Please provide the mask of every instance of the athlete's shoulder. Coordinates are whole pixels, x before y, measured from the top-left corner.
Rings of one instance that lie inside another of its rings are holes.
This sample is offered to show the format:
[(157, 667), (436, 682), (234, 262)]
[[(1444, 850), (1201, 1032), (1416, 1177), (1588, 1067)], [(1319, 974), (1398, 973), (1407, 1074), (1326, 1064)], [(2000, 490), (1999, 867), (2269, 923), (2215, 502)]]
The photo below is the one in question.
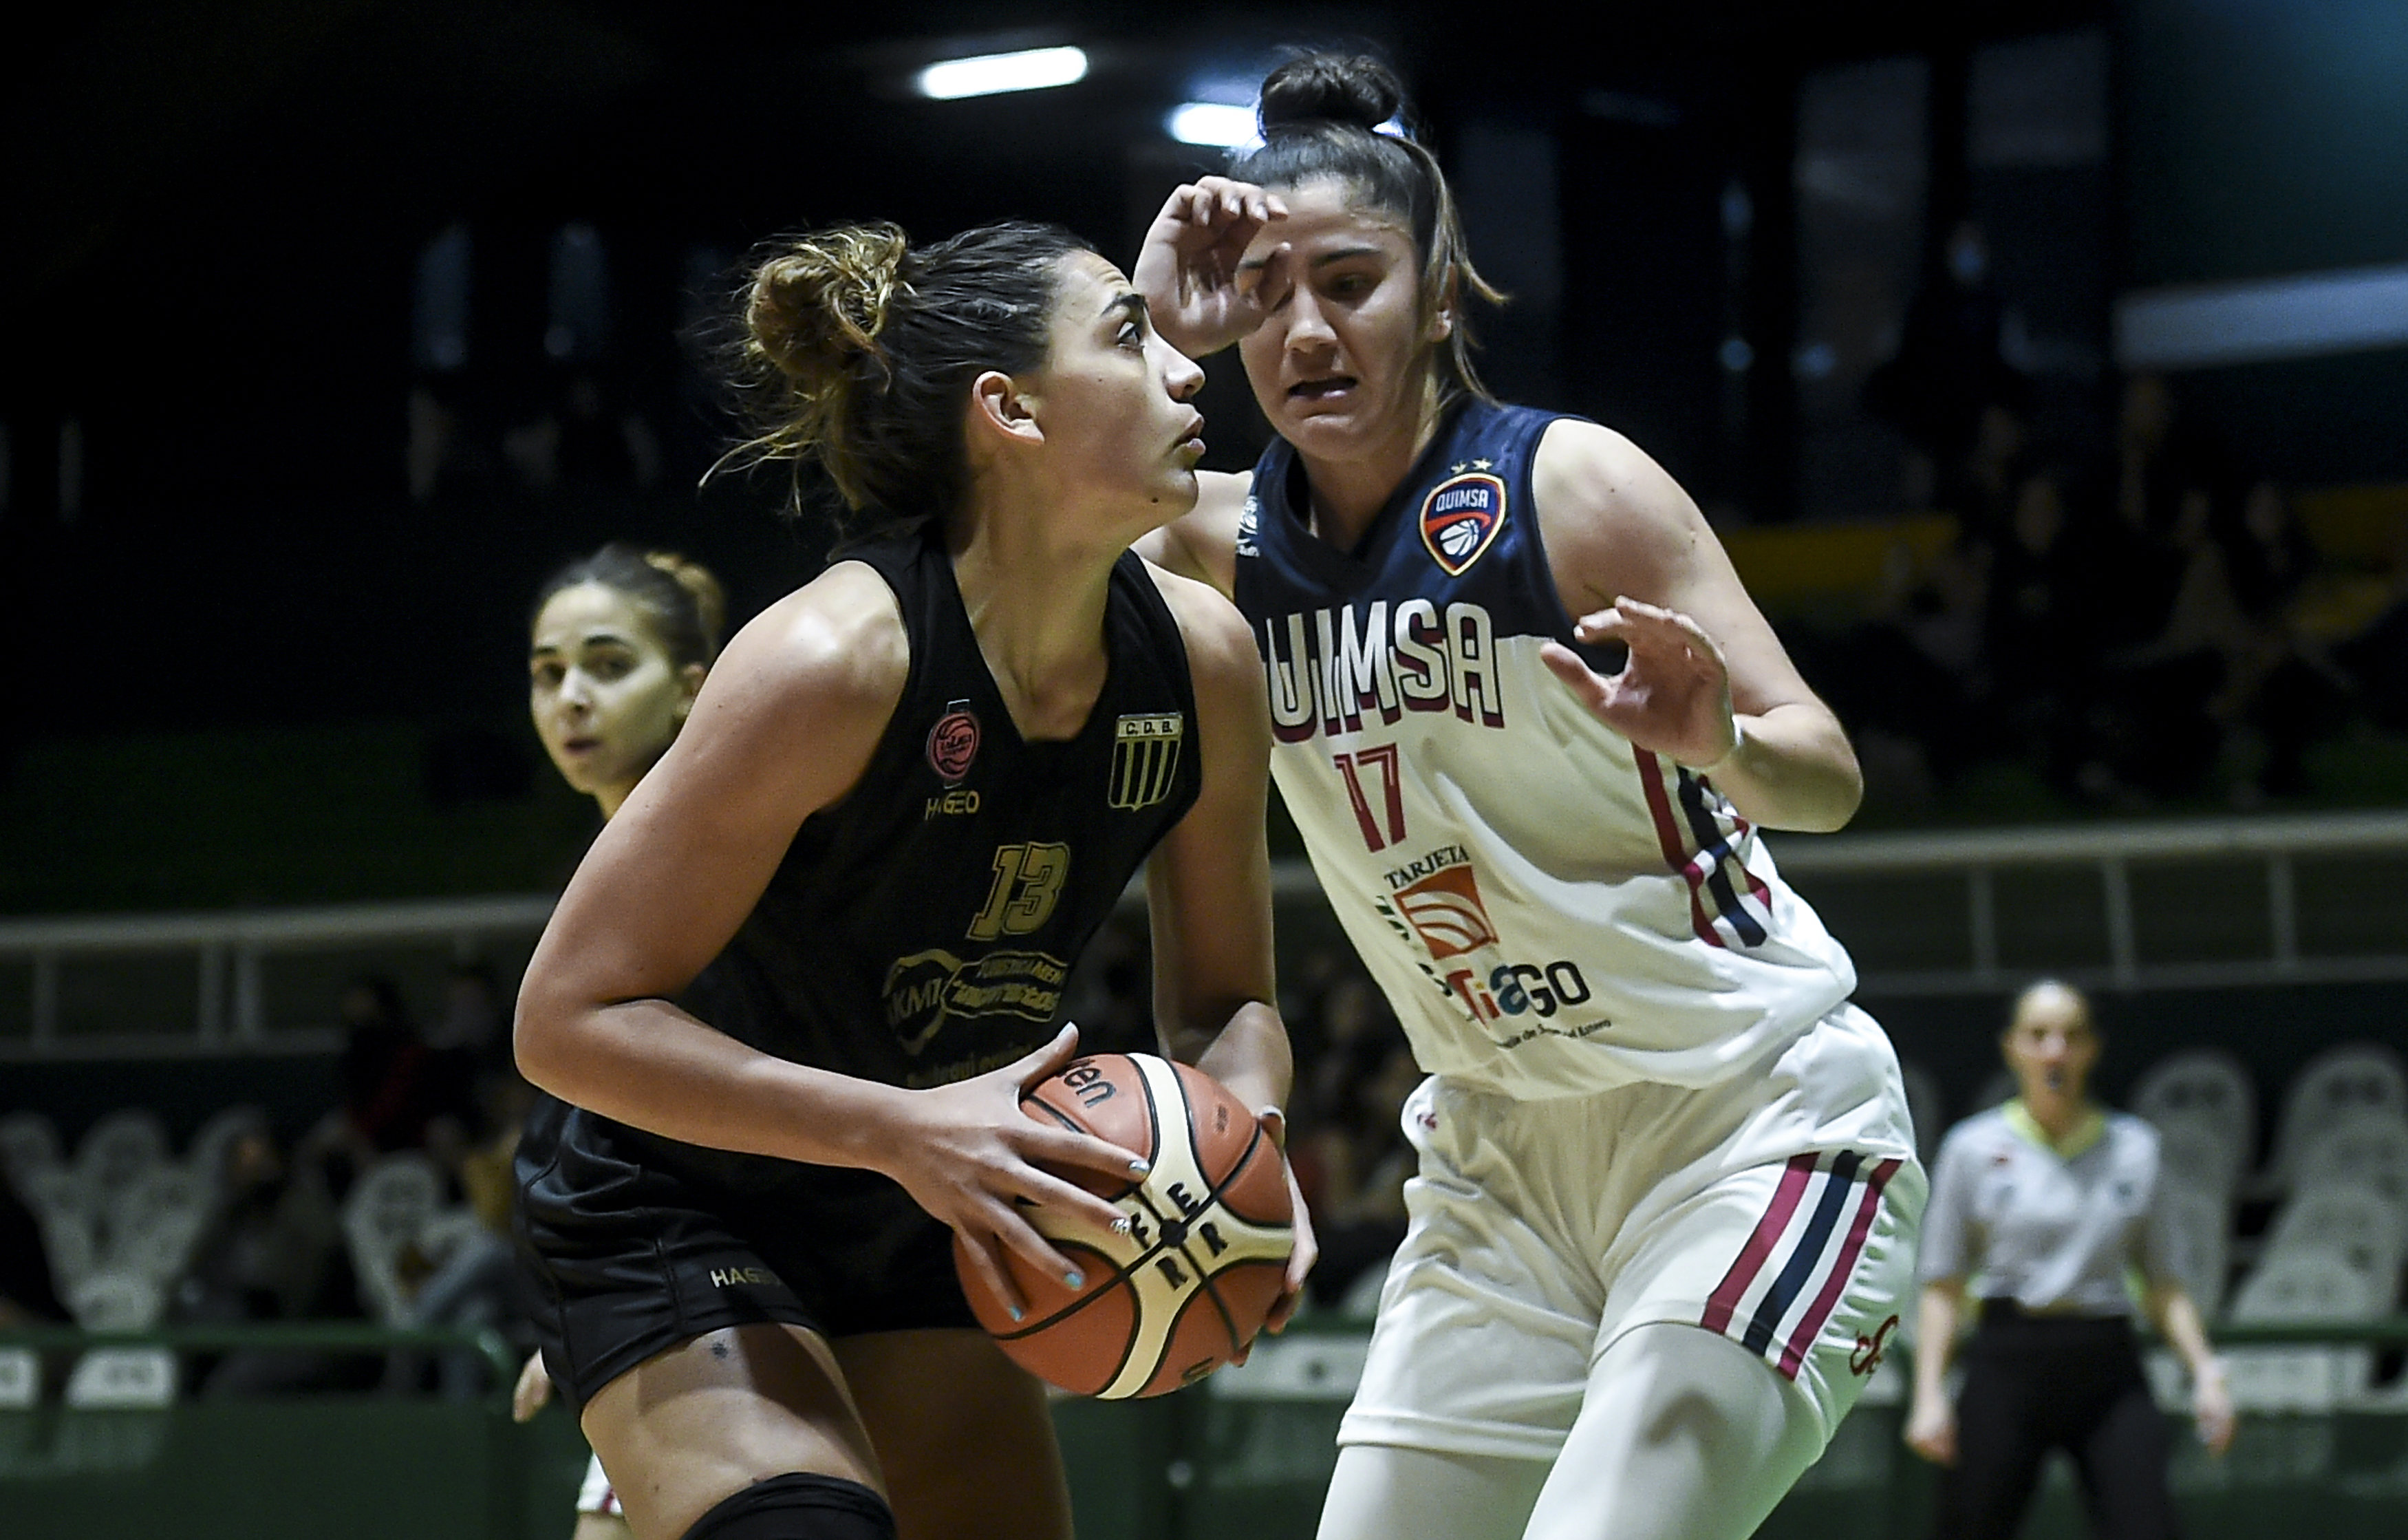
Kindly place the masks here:
[(2106, 1132), (2110, 1140), (2120, 1146), (2154, 1159), (2158, 1155), (2162, 1142), (2158, 1130), (2145, 1118), (2127, 1112), (2109, 1109), (2105, 1115)]
[(838, 561), (811, 582), (769, 606), (733, 637), (713, 674), (751, 679), (756, 689), (777, 698), (805, 697), (826, 708), (892, 711), (910, 674), (910, 643), (901, 601), (883, 576), (866, 562)]
[(1234, 603), (1212, 584), (1149, 562), (1144, 567), (1176, 622), (1188, 655), (1191, 672), (1198, 675), (1234, 669), (1253, 683), (1259, 668), (1250, 628)]
[(1533, 462), (1534, 490), (1543, 505), (1554, 503), (1600, 515), (1622, 513), (1648, 514), (1687, 502), (1685, 494), (1656, 460), (1627, 436), (1599, 423), (1574, 416), (1555, 416), (1547, 423)]
[(1560, 418), (1548, 425), (1533, 461), (1532, 493), (1550, 561), (1575, 609), (1612, 602), (1619, 593), (1649, 597), (1672, 592), (1680, 574), (1720, 563), (1720, 545), (1698, 508), (1674, 478), (1628, 438), (1602, 425), (1578, 418)]

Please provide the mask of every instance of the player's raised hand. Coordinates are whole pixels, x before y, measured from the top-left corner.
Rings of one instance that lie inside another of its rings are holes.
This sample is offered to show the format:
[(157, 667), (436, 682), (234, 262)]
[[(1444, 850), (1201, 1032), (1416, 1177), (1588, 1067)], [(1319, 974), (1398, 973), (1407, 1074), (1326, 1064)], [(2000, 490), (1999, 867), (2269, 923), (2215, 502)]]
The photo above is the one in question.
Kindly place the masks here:
[(1114, 1229), (1126, 1223), (1117, 1207), (1056, 1172), (1094, 1173), (1101, 1185), (1123, 1187), (1149, 1169), (1128, 1150), (1095, 1136), (1030, 1118), (1020, 1107), (1024, 1088), (1065, 1067), (1077, 1053), (1077, 1029), (1067, 1024), (1051, 1043), (1010, 1065), (952, 1085), (905, 1094), (903, 1118), (879, 1169), (901, 1185), (920, 1205), (960, 1235), (973, 1265), (1017, 1319), (1027, 1304), (1002, 1260), (1005, 1248), (1073, 1288), (1079, 1269), (1029, 1223), (1022, 1206), (1044, 1207), (1074, 1216), (1099, 1229)]
[(1263, 318), (1258, 281), (1240, 275), (1240, 261), (1265, 225), (1286, 217), (1286, 205), (1278, 196), (1250, 183), (1209, 176), (1178, 188), (1167, 201), (1147, 232), (1131, 277), (1147, 302), (1156, 331), (1190, 357), (1203, 357), (1252, 332)]
[(1612, 607), (1580, 618), (1574, 633), (1582, 642), (1624, 641), (1629, 652), (1623, 669), (1611, 676), (1598, 674), (1570, 648), (1551, 641), (1541, 650), (1547, 666), (1602, 720), (1637, 746), (1693, 768), (1709, 768), (1731, 755), (1739, 741), (1727, 663), (1717, 643), (1690, 616), (1621, 596)]

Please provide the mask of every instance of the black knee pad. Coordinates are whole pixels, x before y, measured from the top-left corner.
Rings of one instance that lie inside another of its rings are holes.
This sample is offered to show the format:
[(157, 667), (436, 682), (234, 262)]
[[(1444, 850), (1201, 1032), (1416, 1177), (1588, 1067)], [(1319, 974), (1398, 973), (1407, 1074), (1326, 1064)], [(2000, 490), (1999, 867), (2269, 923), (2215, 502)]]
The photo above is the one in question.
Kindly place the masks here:
[(685, 1540), (896, 1540), (895, 1518), (886, 1502), (869, 1488), (849, 1479), (809, 1473), (789, 1473), (754, 1483), (716, 1504), (686, 1532)]

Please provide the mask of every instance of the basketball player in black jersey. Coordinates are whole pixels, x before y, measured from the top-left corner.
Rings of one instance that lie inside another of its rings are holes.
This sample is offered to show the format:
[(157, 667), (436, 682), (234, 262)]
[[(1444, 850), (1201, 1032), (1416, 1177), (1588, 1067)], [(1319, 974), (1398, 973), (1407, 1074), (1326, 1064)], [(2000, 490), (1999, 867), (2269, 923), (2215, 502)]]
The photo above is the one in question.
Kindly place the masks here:
[(1067, 1494), (1041, 1389), (976, 1329), (953, 1272), (954, 1237), (996, 1293), (1017, 1302), (1001, 1252), (1068, 1275), (1075, 1270), (1028, 1222), (1030, 1204), (1110, 1226), (1118, 1213), (1069, 1178), (1127, 1179), (1127, 1151), (1025, 1116), (1017, 1093), (1073, 1056), (1076, 1030), (1052, 1028), (1067, 971), (1138, 870), (1147, 871), (1163, 1047), (1215, 1075), (1277, 1129), (1291, 1061), (1274, 1005), (1263, 821), (1268, 731), (1250, 634), (1225, 599), (1128, 555), (1130, 542), (1194, 505), (1201, 372), (1152, 332), (1143, 302), (1113, 267), (1060, 230), (1014, 223), (914, 249), (892, 227), (844, 228), (796, 240), (755, 268), (745, 322), (751, 377), (766, 405), (760, 453), (817, 464), (846, 503), (874, 523), (822, 577), (774, 605), (730, 640), (670, 750), (626, 797), (570, 883), (528, 967), (516, 1026), (521, 1068), (559, 1101), (522, 1142), (518, 1172), (545, 1357), (645, 1540), (1069, 1535)]
[[(592, 797), (607, 820), (666, 750), (682, 726), (724, 634), (725, 600), (723, 587), (709, 569), (675, 554), (614, 541), (559, 569), (539, 588), (529, 627), (529, 713), (547, 756), (569, 785)], [(572, 1540), (627, 1540), (617, 1497), (597, 1460), (592, 1460), (579, 1493)], [(513, 1416), (525, 1422), (550, 1399), (552, 1389), (539, 1352), (528, 1359), (513, 1392)]]

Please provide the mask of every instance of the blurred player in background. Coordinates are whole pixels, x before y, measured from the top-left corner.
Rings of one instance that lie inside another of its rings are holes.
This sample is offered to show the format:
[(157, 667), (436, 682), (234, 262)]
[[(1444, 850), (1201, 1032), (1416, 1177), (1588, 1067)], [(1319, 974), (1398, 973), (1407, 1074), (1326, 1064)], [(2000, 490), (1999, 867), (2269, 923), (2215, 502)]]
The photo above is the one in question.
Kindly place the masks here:
[[(1253, 650), (1237, 613), (1207, 587), (1149, 569), (1127, 546), (1194, 505), (1201, 371), (1151, 332), (1143, 303), (1117, 270), (1058, 229), (1010, 223), (914, 248), (892, 226), (850, 226), (789, 242), (754, 269), (745, 343), (766, 457), (815, 462), (849, 507), (870, 521), (822, 577), (772, 606), (730, 641), (669, 749), (625, 798), (568, 885), (527, 969), (516, 1028), (521, 1066), (551, 1093), (520, 1147), (521, 1229), (537, 1279), (542, 1353), (645, 1540), (1069, 1535), (1067, 1490), (1042, 1389), (977, 1328), (954, 1273), (954, 1245), (1002, 1300), (1023, 1305), (1002, 1253), (1081, 1286), (1074, 1267), (1030, 1224), (1029, 1204), (1111, 1227), (1119, 1211), (1061, 1173), (1126, 1182), (1129, 1152), (1024, 1115), (1018, 1093), (1074, 1055), (1075, 1029), (1049, 1030), (1068, 970), (1140, 865), (1147, 869), (1163, 1043), (1229, 1087), (1277, 1132), (1291, 1064), (1273, 994), (1264, 783), (1269, 738)], [(1283, 1314), (1312, 1258), (1303, 1239), (1291, 1268)]]
[[(1944, 1466), (1935, 1540), (2011, 1540), (2018, 1532), (2048, 1451), (2062, 1447), (2072, 1458), (2101, 1540), (2169, 1540), (2177, 1531), (2167, 1482), (2168, 1439), (2135, 1344), (2128, 1279), (2136, 1270), (2144, 1284), (2141, 1307), (2190, 1370), (2197, 1433), (2214, 1454), (2229, 1448), (2236, 1425), (2223, 1369), (2212, 1355), (2196, 1304), (2180, 1282), (2187, 1242), (2168, 1208), (2157, 1131), (2141, 1118), (2102, 1111), (2086, 1093), (2101, 1045), (2084, 995), (2050, 980), (2023, 991), (2000, 1041), (2019, 1096), (1953, 1128), (1938, 1154), (1917, 1268), (1923, 1282), (1907, 1442), (1919, 1454)], [(1970, 1278), (1979, 1275), (1984, 1291), (1960, 1396), (1952, 1407), (1944, 1389)]]
[[(1264, 82), (1261, 149), (1171, 197), (1149, 233), (1135, 276), (1170, 340), (1198, 357), (1234, 341), (1277, 439), (1250, 478), (1207, 475), (1197, 510), (1146, 549), (1237, 599), (1267, 667), (1279, 781), (1327, 895), (1431, 1075), (1404, 1108), (1420, 1165), (1322, 1520), (1324, 1540), (1505, 1536), (1739, 1540), (1819, 1454), (1897, 1326), (1924, 1188), (1896, 1058), (1882, 1030), (1850, 1003), (1853, 964), (1777, 872), (1756, 827), (1830, 830), (1849, 821), (1862, 791), (1854, 753), (1835, 717), (1800, 679), (1689, 497), (1627, 439), (1590, 422), (1493, 401), (1470, 367), (1466, 307), (1496, 296), (1471, 266), (1444, 176), (1426, 150), (1383, 128), (1405, 108), (1397, 79), (1371, 59), (1297, 58)], [(1606, 643), (1628, 650), (1616, 672), (1593, 667)]]
[[(723, 587), (709, 569), (680, 555), (613, 542), (553, 573), (538, 592), (530, 629), (530, 712), (546, 754), (571, 786), (593, 797), (608, 819), (670, 744), (690, 712), (724, 632), (725, 602)], [(597, 1455), (591, 1460), (578, 1497), (574, 1540), (622, 1540), (629, 1533)], [(550, 1398), (552, 1388), (539, 1353), (529, 1358), (513, 1397), (513, 1416), (524, 1422)]]

